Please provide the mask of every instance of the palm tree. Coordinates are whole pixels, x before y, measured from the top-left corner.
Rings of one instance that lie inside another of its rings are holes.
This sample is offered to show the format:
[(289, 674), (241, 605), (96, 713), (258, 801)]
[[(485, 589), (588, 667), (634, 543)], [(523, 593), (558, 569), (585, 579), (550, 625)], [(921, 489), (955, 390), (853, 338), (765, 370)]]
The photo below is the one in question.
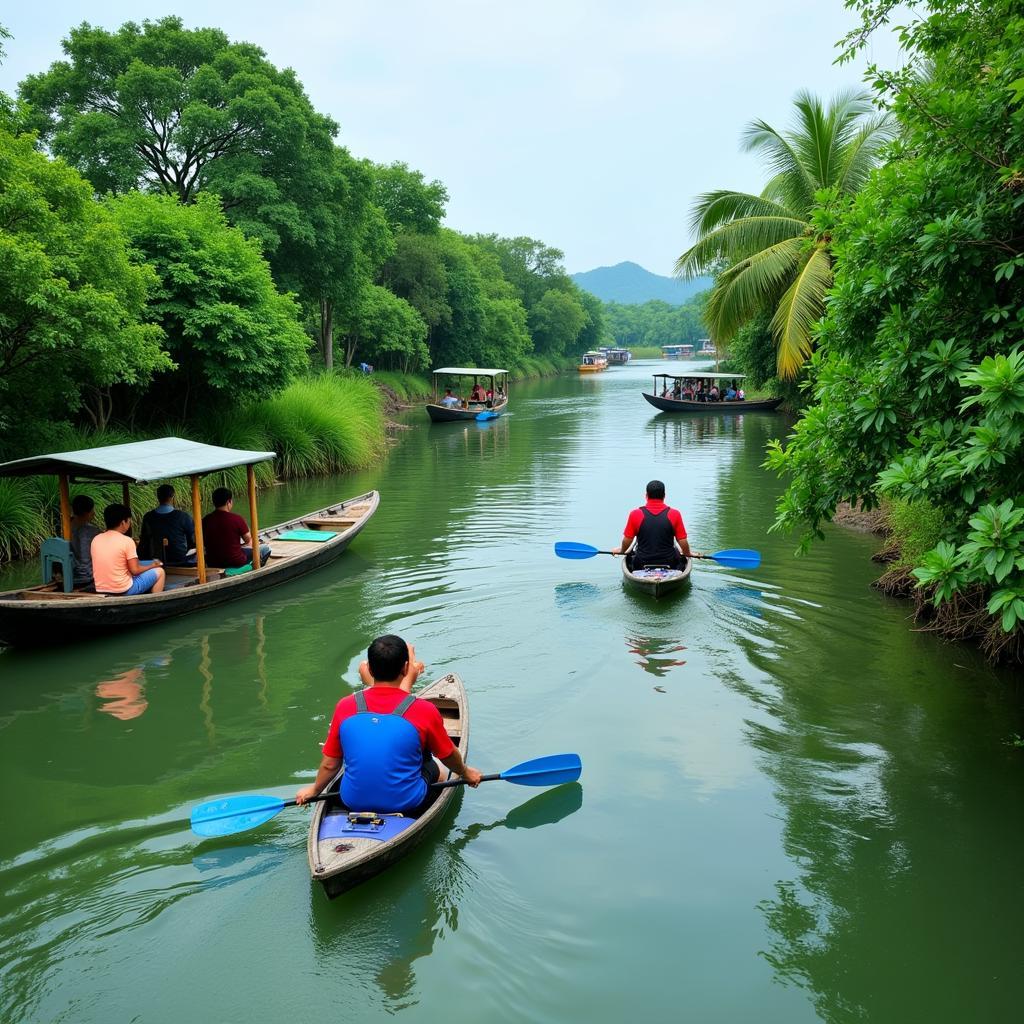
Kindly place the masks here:
[(709, 296), (705, 314), (715, 345), (725, 344), (747, 320), (761, 311), (774, 311), (770, 327), (776, 341), (779, 376), (793, 378), (812, 350), (811, 328), (823, 316), (825, 295), (833, 280), (829, 232), (817, 230), (813, 222), (817, 192), (828, 189), (841, 197), (856, 194), (875, 165), (880, 148), (894, 136), (895, 123), (889, 115), (874, 113), (868, 93), (848, 92), (838, 95), (826, 108), (819, 97), (803, 91), (795, 97), (796, 123), (792, 129), (781, 133), (762, 120), (753, 121), (743, 130), (742, 149), (763, 155), (771, 176), (760, 196), (722, 189), (698, 196), (691, 217), (691, 229), (699, 241), (679, 257), (675, 267), (676, 276), (694, 277), (721, 267)]

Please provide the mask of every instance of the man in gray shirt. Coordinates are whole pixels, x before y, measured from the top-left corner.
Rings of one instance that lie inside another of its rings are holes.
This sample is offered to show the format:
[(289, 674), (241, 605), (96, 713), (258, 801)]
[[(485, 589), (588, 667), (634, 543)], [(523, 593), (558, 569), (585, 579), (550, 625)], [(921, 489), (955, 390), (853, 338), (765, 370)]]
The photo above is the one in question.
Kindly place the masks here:
[(91, 545), (93, 538), (104, 532), (93, 523), (95, 508), (93, 499), (84, 495), (77, 495), (72, 502), (73, 516), (71, 522), (72, 531), (71, 545), (74, 562), (73, 582), (76, 587), (91, 585), (93, 581), (93, 574), (91, 554)]

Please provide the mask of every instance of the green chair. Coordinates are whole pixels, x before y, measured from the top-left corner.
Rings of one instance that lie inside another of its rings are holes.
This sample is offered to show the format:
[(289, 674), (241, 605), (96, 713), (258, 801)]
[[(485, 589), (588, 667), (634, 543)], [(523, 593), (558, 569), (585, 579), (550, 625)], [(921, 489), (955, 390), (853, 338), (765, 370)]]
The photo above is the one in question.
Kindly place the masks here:
[(73, 576), (74, 561), (70, 543), (62, 538), (47, 538), (41, 546), (41, 564), (43, 584), (49, 584), (53, 578), (55, 566), (61, 566), (64, 593), (71, 593), (74, 585)]

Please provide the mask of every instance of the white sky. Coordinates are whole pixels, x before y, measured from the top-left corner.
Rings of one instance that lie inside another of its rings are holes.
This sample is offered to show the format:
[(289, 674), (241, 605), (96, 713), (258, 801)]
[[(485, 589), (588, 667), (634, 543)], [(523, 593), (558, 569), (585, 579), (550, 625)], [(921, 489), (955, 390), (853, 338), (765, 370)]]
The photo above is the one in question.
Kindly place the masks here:
[[(0, 88), (11, 93), (26, 74), (44, 69), (61, 56), (59, 39), (83, 19), (106, 28), (176, 12), (189, 26), (217, 25), (233, 39), (255, 42), (276, 65), (294, 67), (315, 105), (341, 123), (340, 140), (353, 154), (380, 162), (402, 160), (445, 183), (451, 194), (448, 223), (461, 231), (529, 235), (564, 250), (572, 273), (629, 259), (665, 275), (688, 242), (687, 213), (694, 195), (719, 186), (758, 191), (764, 180), (755, 162), (737, 150), (741, 126), (755, 116), (785, 127), (795, 91), (806, 87), (825, 96), (860, 83), (864, 63), (834, 67), (835, 43), (854, 23), (840, 0), (441, 0), (367, 2), (299, 0), (154, 3), (150, 0), (49, 0), (45, 3), (0, 4), (0, 21), (13, 33), (0, 74)], [(876, 41), (867, 58), (890, 65), (896, 62), (897, 46), (884, 38)]]

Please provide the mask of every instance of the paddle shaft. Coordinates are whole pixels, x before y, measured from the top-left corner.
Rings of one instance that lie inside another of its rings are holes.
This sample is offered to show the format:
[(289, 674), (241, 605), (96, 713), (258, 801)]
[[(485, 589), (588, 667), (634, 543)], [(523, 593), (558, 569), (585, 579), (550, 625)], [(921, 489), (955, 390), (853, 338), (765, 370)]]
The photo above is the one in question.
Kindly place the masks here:
[[(430, 788), (437, 789), (448, 788), (466, 784), (465, 778), (457, 778), (455, 779), (450, 779), (444, 782), (432, 783)], [(501, 773), (493, 773), (481, 776), (481, 782), (500, 780), (502, 778)]]

